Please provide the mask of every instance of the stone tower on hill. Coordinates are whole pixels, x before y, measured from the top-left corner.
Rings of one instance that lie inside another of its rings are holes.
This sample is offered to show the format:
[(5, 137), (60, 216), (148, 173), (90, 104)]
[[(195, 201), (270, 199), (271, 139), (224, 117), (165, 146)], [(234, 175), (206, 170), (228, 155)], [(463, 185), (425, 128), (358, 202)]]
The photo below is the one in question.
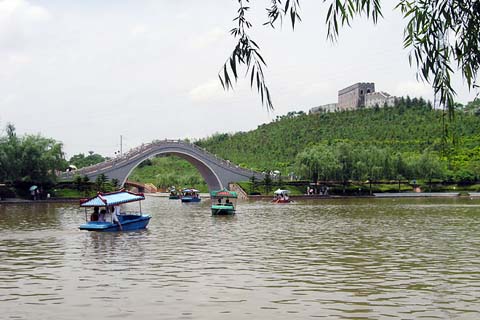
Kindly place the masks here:
[(375, 83), (357, 83), (355, 84), (343, 89), (338, 92), (338, 103), (337, 108), (339, 111), (344, 110), (350, 110), (365, 106), (365, 98), (366, 94), (375, 92)]

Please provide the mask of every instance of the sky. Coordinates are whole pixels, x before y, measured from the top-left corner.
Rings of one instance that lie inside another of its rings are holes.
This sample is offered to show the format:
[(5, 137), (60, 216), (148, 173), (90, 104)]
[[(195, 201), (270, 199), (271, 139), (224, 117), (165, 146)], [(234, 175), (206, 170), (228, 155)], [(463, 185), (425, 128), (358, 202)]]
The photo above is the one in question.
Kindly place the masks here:
[[(75, 154), (93, 151), (109, 157), (119, 150), (121, 135), (123, 152), (156, 139), (204, 138), (216, 133), (231, 133), (251, 130), (291, 111), (306, 111), (316, 106), (337, 101), (338, 90), (358, 82), (374, 82), (377, 90), (400, 96), (408, 95), (433, 100), (433, 93), (429, 85), (416, 80), (416, 70), (408, 64), (408, 52), (402, 45), (404, 22), (399, 12), (393, 9), (396, 1), (382, 0), (384, 18), (376, 25), (364, 18), (357, 18), (350, 28), (342, 28), (337, 44), (326, 40), (325, 14), (329, 7), (321, 1), (301, 0), (301, 21), (293, 32), (289, 22), (274, 29), (262, 25), (266, 20), (265, 6), (270, 1), (253, 0), (249, 17), (254, 26), (250, 36), (261, 46), (261, 52), (267, 63), (266, 80), (273, 98), (274, 111), (267, 110), (256, 91), (250, 89), (249, 80), (241, 77), (232, 91), (223, 91), (217, 74), (237, 43), (228, 32), (234, 25), (233, 19), (238, 8), (236, 0), (20, 0), (0, 0), (0, 135), (8, 122), (14, 124), (18, 134), (38, 134), (63, 142), (67, 159)], [(458, 73), (453, 80), (458, 102), (465, 103), (474, 99), (476, 92), (470, 92)]]

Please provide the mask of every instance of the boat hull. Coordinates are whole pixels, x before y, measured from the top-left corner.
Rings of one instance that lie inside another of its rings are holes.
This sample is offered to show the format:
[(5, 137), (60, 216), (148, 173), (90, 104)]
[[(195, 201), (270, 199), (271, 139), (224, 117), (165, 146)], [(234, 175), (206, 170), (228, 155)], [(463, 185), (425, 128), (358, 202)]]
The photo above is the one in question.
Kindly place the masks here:
[(200, 202), (201, 200), (200, 198), (194, 197), (185, 197), (185, 196), (181, 198), (181, 202), (187, 203)]
[(181, 198), (178, 196), (169, 196), (169, 199), (177, 200)]
[(274, 200), (271, 202), (276, 203), (290, 203), (293, 201), (289, 200), (284, 200), (285, 199), (281, 200)]
[(122, 228), (116, 223), (109, 222), (91, 221), (87, 223), (83, 224), (78, 228), (81, 230), (96, 231), (105, 232), (128, 231), (138, 230), (146, 228), (151, 218), (151, 215), (120, 215), (119, 220)]
[(230, 215), (235, 214), (235, 208), (232, 206), (214, 205), (211, 207), (212, 215)]

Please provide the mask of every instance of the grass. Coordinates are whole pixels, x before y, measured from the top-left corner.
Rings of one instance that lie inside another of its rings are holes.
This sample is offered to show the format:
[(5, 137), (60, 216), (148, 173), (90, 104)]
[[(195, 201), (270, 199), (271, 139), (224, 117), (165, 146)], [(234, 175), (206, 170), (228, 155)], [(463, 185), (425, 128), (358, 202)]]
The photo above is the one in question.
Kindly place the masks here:
[(176, 156), (167, 156), (157, 157), (147, 160), (134, 170), (128, 179), (134, 181), (144, 183), (151, 183), (161, 190), (165, 191), (169, 186), (176, 186), (177, 188), (186, 187), (196, 188), (202, 192), (208, 192), (208, 188), (203, 178), (195, 167), (185, 160)]
[(59, 198), (87, 198), (92, 197), (96, 195), (96, 192), (92, 191), (80, 191), (76, 189), (64, 188), (60, 189), (56, 189), (52, 191), (52, 197)]

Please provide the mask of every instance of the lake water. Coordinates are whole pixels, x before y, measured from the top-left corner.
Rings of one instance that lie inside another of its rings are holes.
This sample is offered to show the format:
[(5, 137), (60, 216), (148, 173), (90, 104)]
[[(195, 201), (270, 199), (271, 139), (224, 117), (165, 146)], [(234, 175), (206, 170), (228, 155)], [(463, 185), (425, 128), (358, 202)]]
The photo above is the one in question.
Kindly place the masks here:
[(98, 233), (78, 230), (78, 225), (85, 221), (84, 211), (75, 204), (0, 205), (0, 319), (318, 319), (480, 319), (480, 200), (460, 199), (364, 199), (301, 201), (286, 205), (273, 205), (266, 201), (239, 202), (237, 215), (229, 217), (211, 217), (208, 200), (198, 204), (182, 204), (177, 200), (151, 197), (142, 203), (143, 212), (153, 215), (148, 230), (122, 233)]

